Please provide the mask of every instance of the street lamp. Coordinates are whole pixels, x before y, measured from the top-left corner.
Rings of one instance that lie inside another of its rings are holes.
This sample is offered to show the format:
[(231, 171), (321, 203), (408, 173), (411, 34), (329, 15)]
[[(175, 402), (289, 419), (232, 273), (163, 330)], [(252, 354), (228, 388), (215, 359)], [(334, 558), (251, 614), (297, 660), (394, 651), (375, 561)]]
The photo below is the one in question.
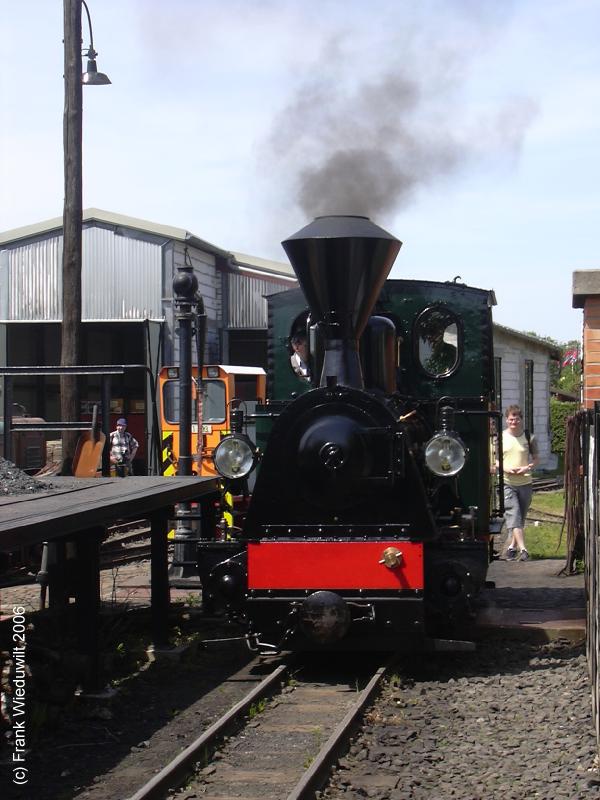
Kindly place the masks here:
[[(75, 366), (81, 363), (81, 330), (82, 213), (82, 85), (101, 85), (110, 83), (108, 77), (97, 70), (90, 14), (85, 0), (64, 0), (64, 64), (65, 102), (63, 122), (64, 178), (62, 289), (61, 366)], [(80, 418), (79, 395), (76, 375), (61, 376), (61, 418), (65, 421), (74, 421)], [(77, 434), (71, 431), (64, 431), (62, 438), (63, 447), (62, 474), (71, 474)], [(82, 30), (81, 19), (82, 5), (86, 10), (90, 34), (90, 46), (82, 51)], [(82, 75), (82, 53), (86, 53), (88, 60), (87, 71)]]
[(112, 83), (107, 75), (97, 71), (96, 59), (97, 53), (94, 49), (93, 42), (93, 36), (91, 20), (88, 7), (85, 0), (81, 0), (85, 9), (88, 21), (90, 36), (90, 45), (88, 49), (81, 52), (87, 56), (87, 70), (82, 76), (82, 83), (85, 85), (104, 85)]

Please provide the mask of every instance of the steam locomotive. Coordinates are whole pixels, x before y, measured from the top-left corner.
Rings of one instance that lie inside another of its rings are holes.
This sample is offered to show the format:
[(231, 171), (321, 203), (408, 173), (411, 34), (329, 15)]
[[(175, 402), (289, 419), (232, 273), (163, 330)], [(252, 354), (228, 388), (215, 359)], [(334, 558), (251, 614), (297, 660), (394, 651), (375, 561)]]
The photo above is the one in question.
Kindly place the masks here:
[[(220, 539), (204, 538), (198, 544), (198, 565), (205, 602), (244, 626), (249, 643), (261, 650), (300, 649), (323, 650), (451, 648), (461, 646), (459, 633), (486, 578), (493, 534), (500, 531), (502, 488), (492, 476), (500, 415), (493, 409), (492, 293), (455, 282), (386, 280), (402, 242), (363, 216), (320, 217), (282, 243), (301, 287), (269, 297), (269, 400), (256, 409), (257, 445), (244, 433), (242, 421), (214, 450), (215, 467), (235, 491), (240, 492), (253, 469), (259, 464), (243, 524)], [(292, 341), (306, 342), (309, 375), (305, 377), (291, 367)]]

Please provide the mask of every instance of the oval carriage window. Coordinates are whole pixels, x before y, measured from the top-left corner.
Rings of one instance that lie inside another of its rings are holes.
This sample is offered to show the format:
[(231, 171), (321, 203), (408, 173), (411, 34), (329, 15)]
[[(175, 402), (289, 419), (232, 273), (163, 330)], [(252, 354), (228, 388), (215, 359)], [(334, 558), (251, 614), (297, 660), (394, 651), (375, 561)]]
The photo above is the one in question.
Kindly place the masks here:
[(452, 312), (443, 308), (431, 308), (425, 310), (416, 321), (416, 336), (418, 360), (427, 374), (433, 377), (443, 377), (452, 373), (458, 364), (459, 358), (459, 331), (458, 320)]

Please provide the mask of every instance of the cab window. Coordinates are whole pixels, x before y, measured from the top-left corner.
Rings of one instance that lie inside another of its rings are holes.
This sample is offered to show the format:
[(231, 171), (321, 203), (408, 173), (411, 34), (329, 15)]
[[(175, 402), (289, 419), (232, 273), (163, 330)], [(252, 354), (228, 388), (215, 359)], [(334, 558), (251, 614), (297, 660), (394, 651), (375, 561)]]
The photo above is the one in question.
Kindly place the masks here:
[(226, 421), (226, 393), (225, 382), (218, 380), (211, 380), (202, 382), (203, 398), (202, 418), (204, 423), (220, 423)]
[[(224, 422), (226, 418), (226, 398), (225, 383), (220, 380), (203, 381), (202, 387), (203, 391), (203, 422), (215, 424)], [(174, 380), (165, 382), (163, 389), (163, 404), (165, 420), (173, 424), (179, 424), (179, 382)], [(197, 420), (197, 407), (195, 398), (192, 405), (192, 421)]]
[(460, 331), (458, 318), (448, 309), (436, 307), (427, 309), (419, 315), (415, 323), (416, 331), (415, 341), (417, 346), (417, 359), (424, 371), (431, 377), (447, 377), (455, 371), (459, 363), (460, 349), (459, 335)]

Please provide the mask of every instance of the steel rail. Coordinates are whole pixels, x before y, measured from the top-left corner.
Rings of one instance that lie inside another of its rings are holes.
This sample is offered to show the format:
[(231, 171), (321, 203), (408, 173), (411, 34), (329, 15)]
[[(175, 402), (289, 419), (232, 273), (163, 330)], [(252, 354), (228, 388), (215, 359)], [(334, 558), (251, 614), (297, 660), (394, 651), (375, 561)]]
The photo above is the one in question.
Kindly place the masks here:
[(357, 726), (365, 708), (378, 689), (384, 676), (395, 659), (391, 658), (386, 664), (378, 668), (367, 685), (361, 692), (357, 700), (333, 732), (312, 763), (295, 787), (287, 796), (287, 800), (308, 800), (314, 798), (317, 792), (324, 784), (329, 776), (331, 768), (341, 753), (346, 751), (348, 742)]
[(117, 551), (108, 552), (100, 550), (100, 561), (101, 569), (117, 568), (123, 565), (144, 560), (149, 560), (151, 555), (151, 545), (149, 544), (134, 546)]
[(538, 522), (561, 523), (564, 521), (564, 514), (560, 515), (549, 512), (546, 512), (530, 508), (527, 515), (527, 522)]
[(250, 708), (256, 701), (272, 693), (277, 683), (282, 683), (290, 666), (285, 664), (279, 666), (247, 695), (204, 732), (190, 745), (134, 794), (127, 800), (156, 800), (163, 797), (167, 791), (176, 787), (189, 773), (193, 772), (193, 764), (198, 761), (203, 751), (214, 747), (217, 741), (219, 741)]

